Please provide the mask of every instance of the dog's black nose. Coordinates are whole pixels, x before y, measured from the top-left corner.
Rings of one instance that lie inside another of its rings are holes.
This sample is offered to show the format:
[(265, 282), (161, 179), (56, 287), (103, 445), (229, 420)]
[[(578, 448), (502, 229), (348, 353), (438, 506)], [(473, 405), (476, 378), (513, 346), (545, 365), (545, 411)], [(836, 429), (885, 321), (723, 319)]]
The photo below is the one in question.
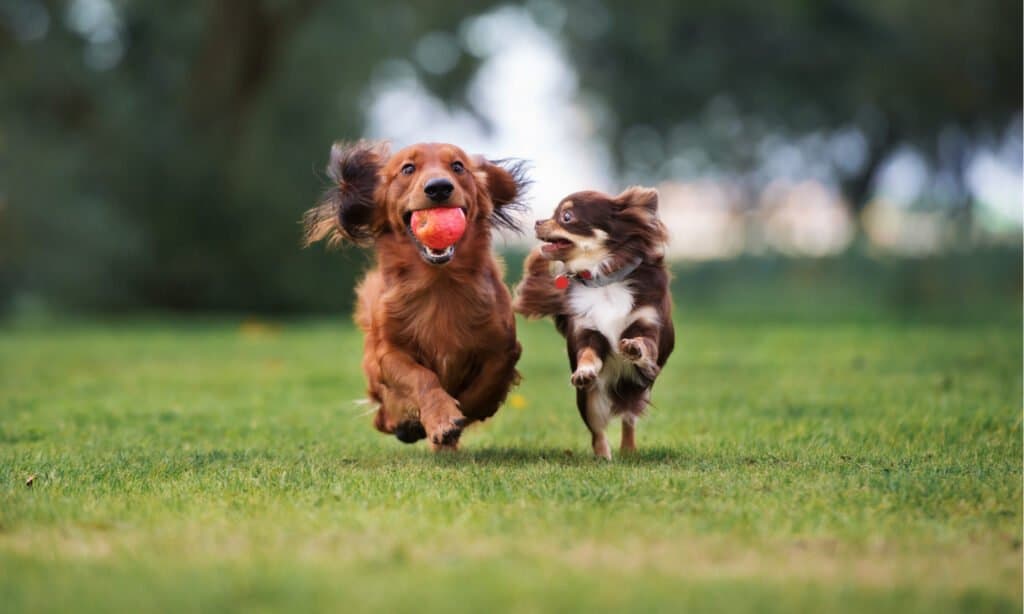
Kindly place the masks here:
[(443, 178), (436, 178), (428, 181), (424, 188), (425, 194), (433, 201), (439, 203), (446, 202), (454, 190), (454, 186), (450, 180)]
[(535, 228), (540, 228), (544, 220), (537, 220), (535, 223)]

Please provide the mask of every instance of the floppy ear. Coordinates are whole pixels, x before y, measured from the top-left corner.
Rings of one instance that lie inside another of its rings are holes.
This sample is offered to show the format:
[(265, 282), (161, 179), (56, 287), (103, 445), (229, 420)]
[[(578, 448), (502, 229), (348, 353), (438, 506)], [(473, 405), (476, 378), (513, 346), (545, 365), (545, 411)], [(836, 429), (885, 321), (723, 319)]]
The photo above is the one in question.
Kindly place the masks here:
[(528, 209), (524, 201), (530, 181), (526, 178), (527, 165), (525, 161), (516, 159), (488, 160), (479, 155), (474, 157), (476, 168), (474, 173), (484, 187), (494, 207), (489, 217), (492, 225), (522, 233), (521, 225), (515, 214), (525, 213)]
[(389, 156), (386, 144), (361, 141), (353, 144), (334, 143), (326, 171), (332, 182), (317, 205), (305, 213), (303, 220), (305, 229), (304, 244), (308, 246), (315, 242), (326, 238), (331, 247), (345, 240), (361, 245), (368, 245), (377, 234), (375, 192), (379, 182), (379, 172)]

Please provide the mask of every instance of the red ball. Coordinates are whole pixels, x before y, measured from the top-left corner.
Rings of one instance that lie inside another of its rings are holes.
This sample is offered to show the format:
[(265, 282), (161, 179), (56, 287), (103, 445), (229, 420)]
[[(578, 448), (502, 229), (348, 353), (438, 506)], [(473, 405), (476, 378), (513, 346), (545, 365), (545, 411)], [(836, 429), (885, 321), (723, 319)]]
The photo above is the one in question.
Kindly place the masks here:
[(423, 244), (432, 249), (439, 250), (445, 249), (458, 241), (465, 232), (466, 224), (465, 214), (461, 208), (453, 207), (437, 207), (413, 212), (411, 220), (412, 231), (418, 240)]

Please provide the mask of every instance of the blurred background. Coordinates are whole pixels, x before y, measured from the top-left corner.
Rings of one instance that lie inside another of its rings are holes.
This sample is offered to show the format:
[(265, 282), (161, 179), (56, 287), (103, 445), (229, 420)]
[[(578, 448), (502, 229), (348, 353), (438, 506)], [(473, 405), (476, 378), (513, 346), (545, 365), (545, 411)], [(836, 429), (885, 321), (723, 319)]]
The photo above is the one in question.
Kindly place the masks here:
[[(353, 284), (369, 257), (358, 250), (299, 249), (299, 219), (327, 184), (322, 170), (332, 140), (389, 139), (396, 147), (423, 140), (447, 141), (494, 158), (517, 157), (532, 161), (534, 215), (545, 217), (564, 194), (586, 188), (616, 191), (632, 183), (657, 185), (671, 238), (680, 305), (759, 313), (871, 309), (939, 310), (969, 316), (981, 305), (1001, 304), (1019, 319), (1021, 288), (1022, 164), (1022, 8), (1019, 0), (942, 3), (914, 0), (650, 1), (568, 0), (349, 3), (311, 0), (212, 0), (202, 3), (160, 3), (108, 0), (0, 0), (0, 312), (11, 318), (57, 313), (214, 312), (267, 315), (344, 312), (351, 307)], [(508, 236), (497, 242), (509, 262), (511, 284), (532, 236)]]

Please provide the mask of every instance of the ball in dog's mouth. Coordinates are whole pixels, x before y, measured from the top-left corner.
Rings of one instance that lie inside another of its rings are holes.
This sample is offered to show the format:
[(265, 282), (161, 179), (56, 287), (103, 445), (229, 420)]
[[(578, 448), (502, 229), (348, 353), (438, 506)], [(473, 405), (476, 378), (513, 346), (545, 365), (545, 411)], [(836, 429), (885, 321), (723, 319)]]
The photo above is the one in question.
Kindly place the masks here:
[(454, 257), (456, 243), (464, 234), (466, 226), (465, 210), (457, 207), (439, 207), (406, 213), (405, 219), (408, 233), (419, 249), (421, 257), (429, 264), (444, 265)]

